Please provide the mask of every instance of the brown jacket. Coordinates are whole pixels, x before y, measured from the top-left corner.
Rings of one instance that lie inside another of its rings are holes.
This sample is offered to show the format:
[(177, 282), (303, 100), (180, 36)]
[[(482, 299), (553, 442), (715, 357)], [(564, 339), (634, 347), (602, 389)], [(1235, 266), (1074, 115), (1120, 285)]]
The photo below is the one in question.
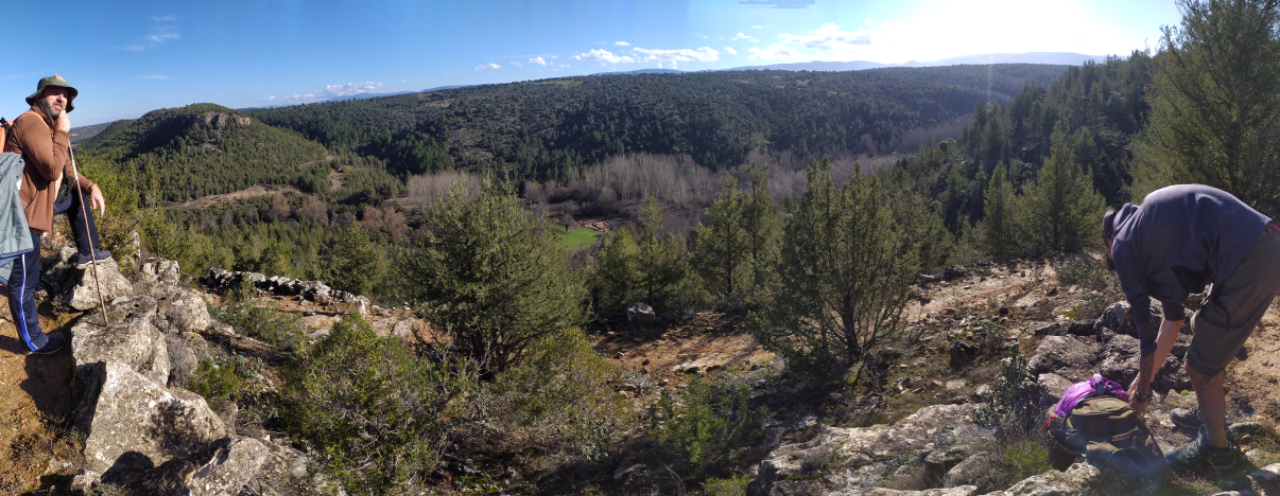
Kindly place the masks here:
[[(64, 177), (74, 176), (69, 153), (69, 134), (57, 129), (47, 115), (34, 106), (14, 120), (4, 151), (23, 154), (25, 167), (20, 190), (20, 196), (29, 225), (32, 230), (43, 234), (51, 231), (55, 199)], [(87, 192), (95, 184), (81, 175), (79, 185)]]

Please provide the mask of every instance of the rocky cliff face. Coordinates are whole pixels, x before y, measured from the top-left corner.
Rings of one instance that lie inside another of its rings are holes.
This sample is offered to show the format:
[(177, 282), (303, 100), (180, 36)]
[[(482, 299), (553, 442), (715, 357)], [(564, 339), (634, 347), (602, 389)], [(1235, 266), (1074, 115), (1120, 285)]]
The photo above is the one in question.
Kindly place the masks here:
[(205, 127), (224, 128), (231, 126), (242, 127), (247, 127), (251, 122), (251, 118), (247, 116), (215, 112), (207, 112), (195, 115), (191, 119), (191, 124)]

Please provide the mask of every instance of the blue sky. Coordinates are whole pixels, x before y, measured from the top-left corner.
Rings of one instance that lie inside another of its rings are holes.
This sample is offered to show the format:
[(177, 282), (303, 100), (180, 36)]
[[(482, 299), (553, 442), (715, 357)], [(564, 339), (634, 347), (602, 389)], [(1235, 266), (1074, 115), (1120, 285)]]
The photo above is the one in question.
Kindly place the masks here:
[(1180, 17), (1173, 0), (1079, 1), (974, 0), (964, 1), (919, 0), (867, 1), (856, 0), (434, 1), (345, 2), (337, 1), (116, 1), (74, 2), (8, 0), (5, 4), (7, 51), (0, 63), (0, 116), (13, 117), (25, 110), (23, 98), (32, 92), (39, 78), (58, 72), (81, 91), (71, 120), (76, 126), (135, 117), (153, 109), (209, 102), (236, 108), (317, 101), (363, 93), (385, 93), (454, 85), (494, 83), (657, 67), (698, 70), (818, 60), (863, 60), (887, 63), (935, 60), (963, 55), (1048, 51), (1127, 55), (1131, 50), (1156, 46), (1162, 25), (1178, 24)]

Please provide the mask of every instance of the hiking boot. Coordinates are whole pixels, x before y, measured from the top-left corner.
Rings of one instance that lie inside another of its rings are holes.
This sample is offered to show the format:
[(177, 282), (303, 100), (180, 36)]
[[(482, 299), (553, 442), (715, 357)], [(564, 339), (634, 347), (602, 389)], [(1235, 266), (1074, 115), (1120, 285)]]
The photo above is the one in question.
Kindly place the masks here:
[(64, 339), (59, 333), (54, 335), (49, 335), (46, 343), (44, 346), (37, 350), (29, 352), (29, 354), (36, 355), (51, 355), (61, 351), (65, 343)]
[(1204, 424), (1199, 415), (1199, 410), (1198, 406), (1193, 406), (1188, 408), (1175, 408), (1170, 413), (1170, 419), (1175, 425), (1192, 430), (1198, 430)]
[(1216, 471), (1223, 472), (1234, 468), (1243, 455), (1236, 446), (1232, 445), (1226, 448), (1217, 448), (1208, 443), (1206, 429), (1202, 426), (1193, 440), (1180, 448), (1165, 452), (1166, 461), (1171, 468), (1180, 472), (1190, 472), (1211, 468)]
[(102, 261), (112, 258), (111, 252), (106, 250), (94, 249), (92, 251), (92, 256), (88, 253), (77, 253), (77, 265), (82, 266), (87, 265), (93, 262), (93, 260)]

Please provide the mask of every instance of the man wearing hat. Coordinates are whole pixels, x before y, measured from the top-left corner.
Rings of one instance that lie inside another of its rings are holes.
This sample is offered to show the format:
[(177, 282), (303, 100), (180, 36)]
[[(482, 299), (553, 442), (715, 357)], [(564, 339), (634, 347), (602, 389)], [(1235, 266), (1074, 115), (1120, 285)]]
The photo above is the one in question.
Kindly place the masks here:
[[(54, 214), (66, 213), (78, 248), (77, 263), (85, 263), (110, 257), (110, 253), (96, 249), (98, 239), (91, 209), (81, 207), (86, 200), (101, 213), (105, 214), (105, 202), (98, 186), (82, 176), (77, 178), (71, 163), (68, 113), (74, 109), (73, 101), (79, 92), (58, 74), (40, 80), (35, 93), (25, 98), (30, 109), (14, 120), (4, 151), (22, 154), (25, 165), (19, 194), (31, 232), (33, 245), (39, 247), (41, 235), (51, 232)], [(64, 344), (62, 336), (47, 336), (41, 331), (33, 294), (40, 277), (41, 251), (37, 249), (15, 260), (9, 282), (9, 305), (23, 342), (33, 354), (52, 354), (60, 350)], [(78, 182), (79, 190), (72, 181)]]
[[(1242, 347), (1280, 291), (1280, 229), (1270, 219), (1224, 191), (1205, 185), (1173, 185), (1148, 194), (1140, 206), (1130, 203), (1105, 215), (1103, 229), (1109, 256), (1130, 306), (1140, 342), (1140, 366), (1129, 396), (1134, 411), (1144, 414), (1151, 395), (1150, 383), (1173, 348), (1184, 320), (1183, 301), (1192, 293), (1199, 293), (1212, 284), (1207, 303), (1191, 318), (1192, 343), (1186, 354), (1186, 370), (1194, 386), (1199, 408), (1198, 435), (1189, 444), (1165, 454), (1170, 466), (1181, 471), (1212, 467), (1220, 471), (1230, 470), (1243, 455), (1228, 439), (1225, 418), (1224, 370)], [(1150, 327), (1150, 297), (1162, 302), (1163, 321), (1158, 332)]]

